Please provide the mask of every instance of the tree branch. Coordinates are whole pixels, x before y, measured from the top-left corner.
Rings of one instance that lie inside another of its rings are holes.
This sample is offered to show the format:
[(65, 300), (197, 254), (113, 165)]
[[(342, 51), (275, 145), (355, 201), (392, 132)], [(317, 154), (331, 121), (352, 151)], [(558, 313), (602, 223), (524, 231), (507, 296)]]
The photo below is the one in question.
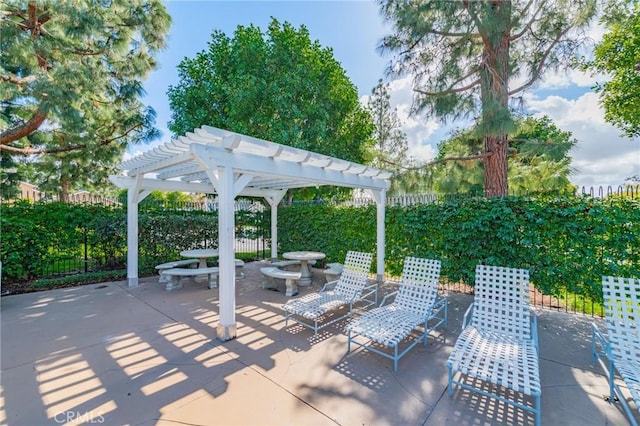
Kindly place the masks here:
[[(3, 144), (0, 147), (0, 151), (5, 151), (25, 155), (48, 154), (56, 154), (83, 150), (88, 148), (88, 144), (81, 144), (55, 148), (21, 148)], [(124, 133), (114, 137), (105, 139), (99, 142), (99, 146), (106, 146), (116, 141), (125, 137), (136, 129), (142, 126), (142, 123), (139, 123), (126, 130)]]
[(456, 88), (450, 88), (446, 90), (438, 92), (429, 92), (421, 89), (415, 88), (413, 90), (426, 96), (442, 96), (450, 94), (458, 93), (463, 92), (472, 88), (480, 84), (481, 80), (480, 78), (476, 79), (476, 80), (465, 86), (460, 87)]
[[(451, 161), (471, 161), (486, 158), (493, 155), (495, 152), (485, 152), (480, 154), (470, 156), (450, 157), (442, 158), (444, 159), (434, 160), (417, 166), (411, 167), (403, 167), (399, 164), (390, 162), (385, 160), (383, 162), (393, 165), (398, 166), (405, 171), (414, 171), (423, 169), (434, 165), (443, 163)], [(517, 151), (518, 150), (512, 147), (508, 147), (512, 157), (514, 157), (518, 155)]]
[(438, 35), (448, 37), (464, 37), (479, 38), (482, 36), (478, 33), (458, 33), (441, 31), (433, 29), (430, 32), (436, 35)]
[(45, 120), (48, 113), (48, 107), (40, 105), (31, 118), (22, 124), (12, 128), (10, 128), (0, 133), (0, 148), (9, 143), (18, 140), (28, 135), (38, 129)]
[(27, 84), (36, 80), (36, 76), (35, 75), (31, 75), (27, 77), (20, 77), (8, 75), (0, 75), (0, 81), (2, 81), (22, 86), (22, 85)]
[(540, 77), (544, 66), (548, 57), (552, 50), (560, 41), (574, 26), (569, 26), (557, 36), (544, 53), (540, 61), (534, 71), (531, 78), (525, 83), (516, 89), (509, 91), (507, 95), (511, 96), (533, 85)]
[(417, 166), (411, 167), (403, 167), (404, 171), (414, 171), (423, 169), (434, 165), (443, 163), (451, 161), (469, 161), (481, 159), (491, 156), (494, 152), (487, 152), (471, 156), (453, 157), (447, 157), (442, 159), (436, 160), (431, 161)]
[[(533, 15), (529, 21), (520, 32), (516, 34), (512, 34), (510, 38), (509, 36), (509, 41), (513, 41), (517, 40), (525, 34), (526, 32), (530, 30), (533, 23), (538, 21), (536, 18), (542, 9), (543, 5), (544, 4), (540, 4), (540, 6)], [(528, 3), (527, 8), (531, 5), (529, 4)]]

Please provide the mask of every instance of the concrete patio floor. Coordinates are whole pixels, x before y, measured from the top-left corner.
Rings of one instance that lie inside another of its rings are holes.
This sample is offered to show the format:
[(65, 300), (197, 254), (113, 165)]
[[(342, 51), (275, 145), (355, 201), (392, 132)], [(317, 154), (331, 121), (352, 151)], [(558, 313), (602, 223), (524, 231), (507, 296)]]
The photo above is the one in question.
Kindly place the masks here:
[[(461, 327), (462, 315), (473, 296), (450, 294), (448, 328), (431, 336), (427, 349), (419, 345), (400, 361), (398, 372), (394, 374), (391, 361), (359, 348), (346, 355), (346, 336), (340, 332), (344, 321), (326, 328), (315, 338), (311, 330), (292, 324), (285, 328), (281, 305), (286, 302), (283, 284), (280, 292), (261, 289), (260, 262), (245, 265), (246, 279), (236, 281), (238, 338), (223, 343), (214, 337), (218, 316), (218, 291), (188, 280), (182, 289), (167, 293), (155, 277), (143, 278), (138, 288), (127, 288), (125, 282), (113, 282), (1, 298), (1, 329), (0, 424), (27, 426), (65, 424), (147, 425), (465, 425), (533, 424), (532, 415), (492, 399), (458, 389), (450, 399), (446, 394), (447, 374), (445, 363)], [(624, 425), (629, 423), (619, 404), (608, 404), (601, 396), (608, 393), (607, 381), (599, 365), (591, 366), (590, 331), (591, 317), (538, 309), (539, 325), (543, 425)], [(300, 287), (300, 295), (319, 289), (325, 277), (315, 269), (313, 287)]]

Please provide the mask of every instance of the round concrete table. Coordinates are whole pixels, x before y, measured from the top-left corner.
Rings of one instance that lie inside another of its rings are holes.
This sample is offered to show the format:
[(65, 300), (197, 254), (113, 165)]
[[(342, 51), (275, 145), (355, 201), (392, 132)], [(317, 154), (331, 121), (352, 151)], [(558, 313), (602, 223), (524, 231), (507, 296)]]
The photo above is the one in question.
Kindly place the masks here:
[[(194, 258), (198, 258), (199, 262), (198, 269), (208, 267), (207, 263), (207, 259), (213, 257), (219, 257), (218, 249), (193, 249), (191, 250), (185, 250), (180, 252), (180, 255), (184, 257)], [(199, 275), (195, 277), (195, 282), (202, 282), (209, 279), (207, 275)]]
[(283, 253), (283, 258), (291, 260), (299, 260), (301, 264), (300, 273), (301, 271), (301, 277), (298, 281), (298, 285), (303, 286), (307, 286), (311, 285), (312, 280), (312, 276), (310, 268), (308, 264), (309, 260), (320, 260), (325, 258), (327, 256), (325, 254), (320, 252), (306, 251), (295, 251)]

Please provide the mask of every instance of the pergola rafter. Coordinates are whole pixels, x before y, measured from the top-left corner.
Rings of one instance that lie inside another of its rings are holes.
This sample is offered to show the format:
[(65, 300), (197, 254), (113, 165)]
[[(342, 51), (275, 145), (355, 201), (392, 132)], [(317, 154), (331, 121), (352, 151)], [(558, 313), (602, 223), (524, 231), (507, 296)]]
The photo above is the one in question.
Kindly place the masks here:
[(300, 149), (208, 126), (204, 126), (123, 162), (119, 167), (125, 174), (109, 177), (116, 186), (128, 189), (128, 263), (127, 277), (129, 286), (137, 286), (138, 279), (138, 204), (153, 190), (217, 194), (219, 205), (219, 253), (220, 323), (217, 330), (218, 338), (225, 340), (234, 338), (236, 333), (235, 310), (234, 199), (238, 196), (263, 197), (271, 207), (272, 257), (277, 257), (277, 207), (288, 189), (320, 186), (325, 185), (366, 189), (377, 203), (377, 275), (379, 282), (384, 274), (384, 220), (386, 192), (390, 185), (390, 172)]

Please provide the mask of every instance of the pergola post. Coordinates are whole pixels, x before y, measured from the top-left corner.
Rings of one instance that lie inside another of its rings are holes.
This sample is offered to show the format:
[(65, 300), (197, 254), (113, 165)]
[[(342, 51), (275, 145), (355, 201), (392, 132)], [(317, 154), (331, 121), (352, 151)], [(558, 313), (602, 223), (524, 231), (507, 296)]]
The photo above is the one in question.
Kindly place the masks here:
[(127, 192), (127, 281), (128, 287), (138, 287), (138, 212), (137, 191), (133, 188), (129, 188)]
[(282, 190), (273, 193), (269, 196), (264, 197), (269, 204), (271, 209), (271, 259), (277, 259), (278, 255), (277, 241), (278, 241), (277, 229), (278, 213), (278, 206), (280, 202), (286, 193), (286, 190)]
[(377, 221), (376, 219), (377, 227), (377, 272), (376, 279), (378, 284), (382, 284), (384, 280), (385, 247), (385, 214), (386, 194), (386, 190), (369, 190), (369, 193), (372, 195), (376, 202), (377, 210)]
[(147, 190), (141, 192), (140, 189), (145, 175), (142, 174), (137, 176), (132, 186), (128, 188), (127, 195), (127, 281), (128, 287), (137, 287), (139, 279), (138, 274), (138, 232), (139, 228), (138, 221), (138, 204), (151, 192)]
[(277, 231), (278, 209), (278, 203), (271, 203), (271, 213), (270, 211), (271, 219), (271, 259), (278, 259), (278, 251), (277, 244), (278, 238)]
[(235, 316), (235, 266), (234, 241), (235, 231), (233, 173), (232, 167), (218, 167), (218, 179), (219, 211), (218, 221), (219, 255), (219, 311), (220, 319), (217, 329), (217, 338), (223, 341), (231, 340), (236, 337), (237, 328)]

